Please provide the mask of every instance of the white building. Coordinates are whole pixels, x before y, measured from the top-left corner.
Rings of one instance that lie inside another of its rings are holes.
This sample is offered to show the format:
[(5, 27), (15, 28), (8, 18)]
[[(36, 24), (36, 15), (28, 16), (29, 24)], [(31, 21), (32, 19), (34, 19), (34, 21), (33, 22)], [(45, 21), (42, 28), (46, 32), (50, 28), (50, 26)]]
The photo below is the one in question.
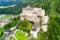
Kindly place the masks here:
[[(40, 27), (39, 29), (39, 24), (42, 17), (42, 29), (45, 33), (47, 30), (47, 25), (43, 25), (43, 24), (47, 24), (49, 17), (47, 16), (45, 16), (45, 10), (41, 8), (32, 8), (29, 6), (28, 6), (22, 9), (22, 13), (20, 15), (20, 19), (22, 20), (26, 19), (30, 21), (34, 22), (34, 25), (33, 25), (31, 30), (30, 31), (32, 37), (37, 38), (37, 32), (38, 34)], [(33, 29), (33, 27), (34, 27), (34, 28)]]

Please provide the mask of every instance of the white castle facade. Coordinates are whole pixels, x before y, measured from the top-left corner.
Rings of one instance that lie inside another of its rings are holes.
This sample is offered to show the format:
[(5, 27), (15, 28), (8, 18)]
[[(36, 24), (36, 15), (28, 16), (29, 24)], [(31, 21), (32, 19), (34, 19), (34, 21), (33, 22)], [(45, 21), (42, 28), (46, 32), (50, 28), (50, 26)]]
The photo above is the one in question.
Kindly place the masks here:
[(32, 27), (30, 31), (31, 35), (35, 38), (37, 38), (37, 33), (39, 32), (40, 28), (39, 24), (41, 19), (42, 21), (42, 30), (45, 32), (47, 32), (47, 24), (49, 17), (45, 15), (45, 10), (41, 8), (35, 8), (37, 7), (33, 8), (30, 8), (32, 7), (28, 6), (22, 9), (22, 13), (20, 15), (20, 19), (22, 20), (26, 19), (35, 23)]

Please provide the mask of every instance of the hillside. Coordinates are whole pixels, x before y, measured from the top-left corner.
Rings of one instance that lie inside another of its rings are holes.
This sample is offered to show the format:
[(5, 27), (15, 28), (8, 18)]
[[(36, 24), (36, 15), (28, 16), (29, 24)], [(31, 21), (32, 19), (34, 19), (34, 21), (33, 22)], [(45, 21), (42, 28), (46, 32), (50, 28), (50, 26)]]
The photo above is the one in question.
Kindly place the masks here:
[[(49, 26), (48, 28), (48, 32), (47, 33), (45, 33), (41, 31), (41, 32), (38, 34), (42, 36), (39, 36), (39, 38), (38, 38), (39, 40), (41, 39), (41, 40), (60, 40), (60, 23), (59, 22), (60, 22), (60, 0), (34, 0), (32, 1), (32, 0), (30, 0), (30, 3), (29, 3), (32, 7), (41, 7), (46, 10), (46, 14), (49, 15), (50, 19), (48, 23)], [(47, 39), (46, 39), (47, 36)], [(42, 34), (42, 35), (41, 34)]]
[[(42, 29), (38, 32), (38, 36), (37, 40), (55, 40), (60, 40), (60, 0), (32, 0), (34, 1), (30, 0), (16, 0), (16, 1), (12, 3), (13, 2), (0, 2), (0, 14), (16, 14), (14, 15), (18, 14), (18, 15), (22, 12), (22, 8), (24, 8), (28, 5), (30, 5), (33, 9), (35, 7), (44, 9), (46, 14), (44, 14), (49, 16), (48, 25), (47, 23), (48, 27), (47, 33), (46, 31), (45, 33)], [(17, 28), (22, 29), (23, 29), (25, 32), (27, 28), (27, 32), (30, 33), (28, 29), (31, 27), (31, 24), (30, 23), (34, 24), (34, 23), (27, 20), (23, 20), (25, 21), (21, 21), (20, 25), (16, 28), (19, 29)], [(16, 25), (19, 19), (19, 17), (15, 17), (17, 18), (11, 20), (11, 22), (10, 22), (7, 24), (6, 24), (4, 28), (8, 29), (9, 28), (9, 30), (11, 26), (12, 27)], [(24, 16), (21, 17), (24, 17), (26, 16), (27, 18), (28, 14), (27, 13), (27, 17), (26, 15)], [(35, 38), (32, 38), (32, 40), (36, 40)], [(17, 37), (18, 39), (20, 35), (18, 35)], [(25, 14), (25, 12), (27, 12), (26, 10), (24, 13), (23, 15)], [(2, 35), (3, 30), (1, 33)], [(11, 5), (13, 5), (13, 6), (9, 6)], [(17, 4), (15, 5), (12, 4)], [(45, 26), (46, 24), (43, 25)], [(5, 4), (4, 5), (4, 3), (5, 3)], [(8, 5), (8, 6), (7, 7), (7, 5)], [(30, 16), (31, 16), (31, 15), (30, 14)], [(38, 15), (38, 17), (39, 17), (39, 16)], [(33, 17), (32, 16), (32, 18), (33, 18)], [(24, 18), (22, 18), (22, 19), (23, 19)], [(41, 25), (40, 24), (40, 26), (41, 26)], [(8, 26), (9, 26), (10, 27), (8, 27)], [(28, 27), (29, 25), (29, 28)], [(26, 27), (26, 28), (25, 29), (25, 27)], [(19, 33), (18, 32), (18, 34), (19, 34)], [(23, 32), (23, 34), (24, 34), (24, 33)]]
[(7, 2), (5, 1), (0, 1), (0, 6), (6, 6), (16, 4), (16, 2), (12, 1)]

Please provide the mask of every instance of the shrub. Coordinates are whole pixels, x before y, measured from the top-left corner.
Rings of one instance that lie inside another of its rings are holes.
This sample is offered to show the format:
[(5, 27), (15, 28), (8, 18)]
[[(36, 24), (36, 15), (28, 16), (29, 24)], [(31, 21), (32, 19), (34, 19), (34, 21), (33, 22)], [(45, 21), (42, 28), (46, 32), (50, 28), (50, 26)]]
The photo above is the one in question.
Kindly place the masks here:
[(0, 38), (3, 34), (4, 29), (2, 28), (0, 28)]
[(25, 33), (19, 30), (17, 30), (15, 34), (17, 40), (26, 40), (27, 36), (25, 36)]
[(19, 19), (18, 18), (14, 18), (14, 19), (9, 22), (9, 23), (4, 26), (4, 30), (5, 28), (6, 30), (16, 25)]
[(32, 24), (33, 23), (31, 23), (27, 20), (22, 20), (24, 21), (20, 21), (20, 23), (18, 27), (18, 29), (19, 29), (29, 32), (31, 28)]

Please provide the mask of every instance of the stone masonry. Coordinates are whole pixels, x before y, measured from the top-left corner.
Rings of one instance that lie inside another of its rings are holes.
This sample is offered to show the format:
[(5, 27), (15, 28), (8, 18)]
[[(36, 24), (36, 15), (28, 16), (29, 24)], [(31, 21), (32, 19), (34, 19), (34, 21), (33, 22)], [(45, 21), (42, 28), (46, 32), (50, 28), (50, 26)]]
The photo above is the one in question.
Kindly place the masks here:
[[(37, 38), (37, 33), (38, 33), (40, 29), (40, 25), (39, 27), (40, 23), (39, 25), (41, 19), (42, 21), (42, 30), (45, 32), (47, 32), (47, 24), (49, 17), (45, 15), (45, 10), (41, 8), (35, 8), (37, 7), (33, 8), (30, 8), (32, 7), (28, 6), (22, 9), (22, 13), (20, 15), (20, 19), (22, 20), (26, 19), (30, 21), (34, 22), (34, 24), (31, 29), (30, 32), (32, 37)], [(41, 18), (42, 16), (42, 20)]]

